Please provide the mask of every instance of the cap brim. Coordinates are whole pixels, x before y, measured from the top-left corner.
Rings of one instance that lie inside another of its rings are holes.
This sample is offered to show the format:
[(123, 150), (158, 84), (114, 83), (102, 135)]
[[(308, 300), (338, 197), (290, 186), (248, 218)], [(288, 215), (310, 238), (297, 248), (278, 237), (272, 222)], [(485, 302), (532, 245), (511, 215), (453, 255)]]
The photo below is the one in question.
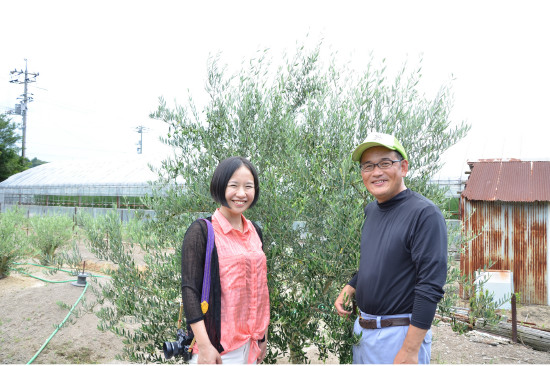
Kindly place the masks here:
[(360, 162), (362, 154), (364, 153), (364, 151), (372, 147), (379, 146), (381, 146), (389, 149), (395, 151), (400, 151), (395, 148), (395, 147), (376, 142), (366, 142), (361, 144), (356, 148), (352, 154), (352, 161)]

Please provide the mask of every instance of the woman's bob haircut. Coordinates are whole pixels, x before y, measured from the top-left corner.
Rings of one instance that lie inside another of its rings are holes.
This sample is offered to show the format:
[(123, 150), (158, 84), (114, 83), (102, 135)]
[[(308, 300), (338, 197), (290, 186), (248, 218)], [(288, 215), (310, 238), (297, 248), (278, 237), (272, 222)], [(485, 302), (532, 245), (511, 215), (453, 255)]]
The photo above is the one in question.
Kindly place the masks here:
[(243, 157), (234, 156), (226, 159), (220, 162), (213, 174), (210, 186), (210, 193), (214, 201), (226, 207), (230, 207), (225, 197), (226, 188), (230, 179), (236, 170), (243, 166), (248, 168), (253, 176), (255, 194), (254, 199), (249, 208), (253, 207), (257, 201), (260, 195), (258, 175), (255, 168), (249, 160)]

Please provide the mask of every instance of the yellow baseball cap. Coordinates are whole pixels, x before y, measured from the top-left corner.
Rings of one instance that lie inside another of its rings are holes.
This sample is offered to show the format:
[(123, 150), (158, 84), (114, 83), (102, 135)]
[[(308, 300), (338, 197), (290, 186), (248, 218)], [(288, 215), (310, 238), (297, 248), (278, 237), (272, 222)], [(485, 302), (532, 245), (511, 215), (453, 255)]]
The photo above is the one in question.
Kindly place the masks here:
[(360, 162), (361, 157), (365, 150), (375, 146), (382, 146), (387, 148), (399, 152), (406, 161), (408, 158), (404, 148), (397, 138), (391, 135), (382, 133), (375, 132), (368, 135), (365, 140), (361, 144), (356, 147), (352, 154), (352, 161)]

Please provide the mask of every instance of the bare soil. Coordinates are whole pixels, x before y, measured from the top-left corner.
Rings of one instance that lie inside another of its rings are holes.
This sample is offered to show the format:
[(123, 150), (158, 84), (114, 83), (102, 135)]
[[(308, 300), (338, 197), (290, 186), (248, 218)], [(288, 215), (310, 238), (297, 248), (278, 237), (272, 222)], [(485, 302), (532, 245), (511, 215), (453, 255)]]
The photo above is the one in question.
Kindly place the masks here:
[[(84, 288), (75, 286), (70, 283), (49, 283), (14, 272), (10, 276), (0, 281), (0, 364), (24, 364), (30, 361), (67, 315), (70, 310), (59, 304), (66, 304), (70, 308), (81, 296)], [(433, 328), (432, 363), (469, 364), (550, 364), (550, 352), (537, 351), (524, 345), (514, 344), (508, 339), (476, 331), (461, 335), (453, 332), (448, 324), (441, 322)], [(53, 337), (32, 363), (39, 364), (100, 364), (123, 363), (115, 358), (121, 351), (123, 346), (122, 339), (109, 332), (102, 332), (97, 329), (98, 319), (92, 312), (71, 318)], [(518, 310), (518, 320), (531, 322), (546, 328), (550, 328), (550, 306), (521, 306)], [(24, 270), (38, 277), (50, 280), (77, 280), (66, 272), (59, 272), (54, 275), (48, 275), (41, 267), (26, 266)], [(105, 264), (91, 258), (88, 252), (83, 249), (83, 255), (87, 262), (86, 272), (101, 269)], [(312, 363), (318, 363), (315, 349), (308, 350)], [(93, 300), (93, 292), (88, 290), (84, 297), (89, 302)], [(339, 363), (336, 357), (332, 357), (326, 362), (330, 364)], [(79, 303), (73, 313), (83, 308)], [(281, 359), (279, 363), (286, 364), (289, 360)]]

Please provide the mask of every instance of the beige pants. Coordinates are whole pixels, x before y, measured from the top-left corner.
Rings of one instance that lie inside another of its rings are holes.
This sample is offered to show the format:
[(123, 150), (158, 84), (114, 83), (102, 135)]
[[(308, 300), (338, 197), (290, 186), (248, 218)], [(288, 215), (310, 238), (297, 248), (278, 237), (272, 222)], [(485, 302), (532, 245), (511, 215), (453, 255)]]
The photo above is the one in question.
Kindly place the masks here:
[[(227, 353), (221, 355), (222, 363), (226, 364), (246, 364), (248, 359), (250, 348), (251, 342), (250, 340), (242, 346), (237, 349)], [(198, 358), (198, 354), (194, 354), (188, 364), (197, 364)], [(255, 360), (252, 364), (256, 364)]]

